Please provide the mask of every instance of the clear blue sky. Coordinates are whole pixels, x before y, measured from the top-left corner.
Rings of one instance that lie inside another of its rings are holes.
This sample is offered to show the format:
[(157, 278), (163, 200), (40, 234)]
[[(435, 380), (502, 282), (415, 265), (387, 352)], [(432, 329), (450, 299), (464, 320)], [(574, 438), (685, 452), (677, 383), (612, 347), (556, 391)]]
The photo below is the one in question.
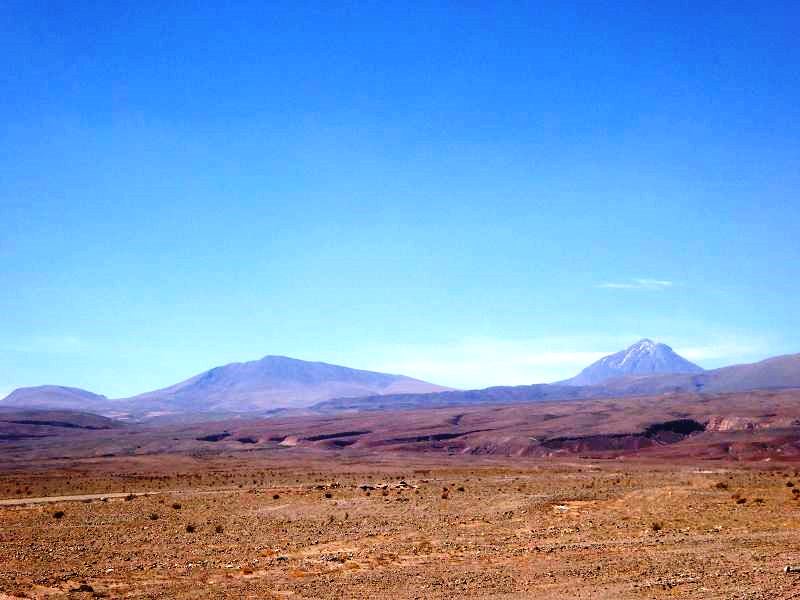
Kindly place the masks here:
[(544, 381), (570, 376), (592, 359), (646, 336), (666, 342), (707, 368), (800, 350), (800, 47), (798, 2), (374, 2), (42, 2), (19, 0), (0, 5), (0, 395), (17, 386), (50, 383), (79, 386), (115, 397), (164, 386), (215, 365), (276, 354), (398, 372), (460, 387)]

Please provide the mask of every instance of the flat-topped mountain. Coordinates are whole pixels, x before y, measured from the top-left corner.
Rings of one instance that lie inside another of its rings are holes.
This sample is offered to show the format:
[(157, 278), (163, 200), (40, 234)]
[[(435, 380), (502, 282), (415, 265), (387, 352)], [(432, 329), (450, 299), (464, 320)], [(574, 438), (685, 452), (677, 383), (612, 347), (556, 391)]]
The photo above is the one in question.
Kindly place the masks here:
[(702, 373), (703, 369), (674, 352), (671, 347), (661, 343), (656, 343), (649, 339), (642, 339), (626, 349), (605, 357), (587, 367), (574, 377), (558, 383), (565, 385), (581, 386), (601, 384), (610, 380), (628, 376), (644, 376), (664, 374), (681, 374)]
[(13, 391), (0, 402), (0, 408), (41, 409), (53, 410), (58, 409), (95, 411), (104, 410), (110, 402), (108, 398), (79, 388), (53, 385), (38, 386), (19, 388)]
[(280, 408), (302, 408), (330, 398), (392, 394), (437, 392), (447, 388), (405, 376), (361, 370), (319, 362), (311, 362), (280, 356), (267, 356), (259, 360), (230, 364), (212, 369), (169, 387), (139, 395), (125, 400), (134, 406), (160, 410), (229, 412), (262, 411)]

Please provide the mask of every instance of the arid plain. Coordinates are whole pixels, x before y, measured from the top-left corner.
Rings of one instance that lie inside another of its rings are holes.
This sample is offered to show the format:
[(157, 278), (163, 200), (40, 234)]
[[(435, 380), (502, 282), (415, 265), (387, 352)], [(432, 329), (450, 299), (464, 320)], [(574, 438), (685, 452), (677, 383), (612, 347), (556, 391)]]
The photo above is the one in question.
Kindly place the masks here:
[[(6, 422), (0, 486), (0, 588), (7, 598), (382, 598), (795, 598), (800, 594), (800, 575), (783, 571), (800, 560), (800, 474), (794, 465), (797, 437), (792, 430), (797, 392), (763, 392), (706, 398), (683, 396), (658, 400), (658, 411), (651, 410), (653, 399), (561, 403), (398, 412), (219, 423), (178, 427), (85, 429), (93, 420), (76, 427)], [(684, 423), (695, 418), (712, 426), (703, 431), (642, 430), (640, 419)], [(36, 438), (25, 427), (61, 433)], [(568, 435), (577, 428), (584, 432), (581, 442)], [(725, 406), (740, 416), (725, 421)]]

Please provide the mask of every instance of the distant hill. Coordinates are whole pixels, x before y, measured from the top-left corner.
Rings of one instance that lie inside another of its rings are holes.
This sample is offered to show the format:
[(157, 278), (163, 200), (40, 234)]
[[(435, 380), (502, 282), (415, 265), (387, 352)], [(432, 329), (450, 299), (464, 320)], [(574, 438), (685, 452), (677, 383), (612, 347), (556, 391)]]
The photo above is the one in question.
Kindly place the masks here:
[(738, 365), (721, 368), (707, 373), (708, 377), (699, 379), (704, 390), (737, 391), (741, 390), (800, 387), (800, 354), (792, 354), (774, 357), (755, 363)]
[(499, 386), (476, 390), (456, 390), (423, 394), (399, 394), (364, 397), (338, 398), (317, 403), (312, 408), (318, 411), (361, 410), (403, 410), (489, 404), (506, 404), (560, 400), (584, 399), (609, 397), (615, 393), (598, 386), (587, 386), (583, 387), (551, 384), (534, 384), (517, 386)]
[(0, 413), (0, 422), (5, 426), (12, 424), (36, 427), (50, 427), (70, 429), (102, 430), (122, 427), (122, 423), (106, 417), (92, 413), (70, 410), (59, 410), (39, 409), (27, 410), (8, 408), (1, 408)]
[(106, 411), (110, 402), (108, 398), (79, 388), (51, 385), (43, 385), (41, 386), (19, 388), (13, 391), (0, 402), (0, 408), (85, 410), (93, 412)]
[(573, 378), (557, 383), (565, 385), (583, 386), (600, 384), (610, 380), (626, 376), (646, 376), (660, 374), (702, 373), (703, 369), (674, 352), (671, 347), (661, 343), (656, 343), (648, 339), (642, 339), (626, 349), (603, 358), (587, 367)]
[(285, 408), (303, 408), (323, 400), (344, 396), (359, 396), (388, 394), (436, 392), (447, 388), (405, 376), (361, 370), (319, 362), (311, 362), (280, 356), (267, 356), (259, 360), (216, 367), (172, 386), (126, 399), (127, 403), (140, 409), (189, 412), (194, 411), (238, 412), (263, 411)]
[(44, 438), (60, 438), (66, 435), (76, 435), (82, 432), (116, 429), (124, 425), (120, 422), (96, 414), (67, 410), (18, 409), (11, 407), (0, 407), (0, 444), (7, 442), (15, 443), (25, 439), (38, 441)]

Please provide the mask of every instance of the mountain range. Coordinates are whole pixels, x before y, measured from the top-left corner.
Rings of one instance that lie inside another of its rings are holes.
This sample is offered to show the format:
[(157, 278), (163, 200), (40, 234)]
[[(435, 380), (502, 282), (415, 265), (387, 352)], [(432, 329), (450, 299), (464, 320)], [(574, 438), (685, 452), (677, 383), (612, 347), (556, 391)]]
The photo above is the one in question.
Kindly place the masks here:
[(171, 419), (198, 420), (239, 415), (301, 414), (315, 412), (434, 408), (453, 405), (505, 404), (557, 400), (593, 399), (687, 392), (710, 393), (800, 387), (800, 354), (776, 357), (759, 362), (706, 371), (677, 354), (667, 345), (643, 339), (626, 349), (608, 356), (587, 367), (573, 378), (552, 384), (494, 387), (478, 390), (455, 390), (402, 375), (388, 374), (278, 356), (267, 356), (259, 360), (216, 367), (168, 387), (124, 399), (112, 399), (81, 389), (51, 385), (16, 389), (0, 402), (0, 409), (76, 410), (132, 420)]
[(558, 400), (598, 399), (619, 397), (648, 396), (687, 392), (698, 393), (718, 393), (757, 390), (800, 388), (800, 353), (770, 358), (756, 363), (736, 365), (713, 370), (687, 373), (662, 373), (647, 375), (626, 375), (603, 380), (595, 385), (573, 385), (574, 379), (552, 384), (541, 384), (506, 387), (493, 387), (481, 390), (460, 391), (456, 390), (425, 394), (386, 395), (361, 398), (343, 398), (330, 400), (319, 403), (313, 407), (316, 411), (418, 409), (461, 405), (504, 404)]
[(267, 356), (259, 360), (232, 364), (213, 368), (169, 387), (122, 399), (112, 399), (81, 389), (50, 385), (17, 389), (0, 402), (0, 408), (74, 409), (118, 417), (146, 418), (196, 414), (210, 416), (243, 413), (267, 413), (271, 411), (303, 408), (324, 400), (345, 396), (369, 396), (385, 394), (422, 393), (442, 391), (448, 388), (405, 376), (354, 369), (320, 362), (311, 362), (280, 356)]

